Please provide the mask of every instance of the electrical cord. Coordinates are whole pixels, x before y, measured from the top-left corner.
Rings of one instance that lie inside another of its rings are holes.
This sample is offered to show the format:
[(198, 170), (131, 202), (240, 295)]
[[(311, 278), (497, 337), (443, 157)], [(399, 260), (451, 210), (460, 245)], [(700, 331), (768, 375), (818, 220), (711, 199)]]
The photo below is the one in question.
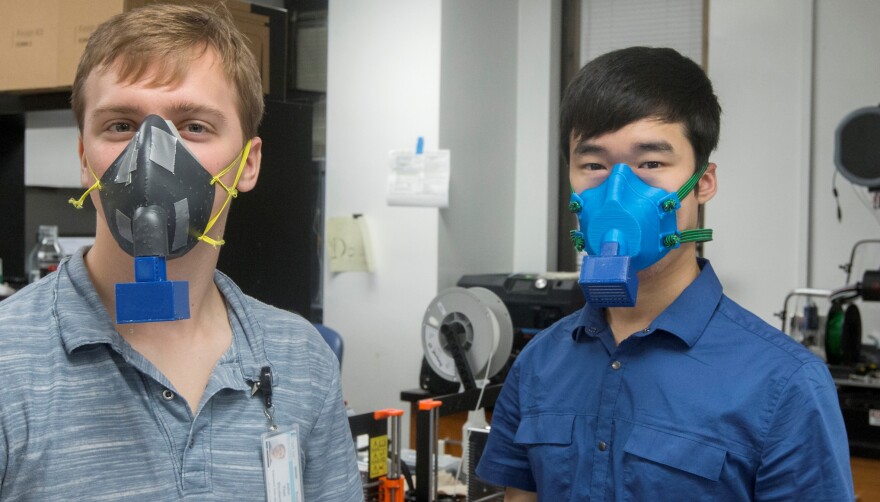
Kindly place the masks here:
[(836, 206), (837, 216), (838, 222), (842, 222), (842, 213), (839, 198), (838, 192), (836, 186), (836, 180), (838, 172), (836, 169), (833, 171), (832, 182), (832, 194), (833, 194)]

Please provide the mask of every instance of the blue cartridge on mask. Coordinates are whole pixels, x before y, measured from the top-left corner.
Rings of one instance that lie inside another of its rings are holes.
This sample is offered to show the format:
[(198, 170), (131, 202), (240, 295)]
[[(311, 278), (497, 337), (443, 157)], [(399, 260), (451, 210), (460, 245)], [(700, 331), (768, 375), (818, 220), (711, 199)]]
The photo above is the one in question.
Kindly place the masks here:
[(638, 287), (637, 273), (662, 259), (670, 249), (678, 247), (681, 240), (677, 228), (676, 211), (680, 206), (679, 194), (646, 185), (626, 164), (616, 164), (602, 185), (571, 195), (570, 209), (578, 215), (581, 230), (571, 232), (577, 248), (588, 251), (583, 260), (579, 282), (587, 302), (596, 307), (635, 306)]
[(133, 242), (135, 283), (116, 283), (116, 306), (117, 324), (130, 323), (168, 321), (187, 319), (190, 315), (189, 306), (188, 281), (168, 281), (166, 272), (167, 226), (167, 213), (160, 205), (151, 205), (134, 209), (131, 228)]
[(579, 282), (587, 302), (597, 307), (622, 306), (635, 306), (638, 285), (638, 279), (632, 266), (630, 257), (619, 253), (620, 243), (612, 241), (603, 243), (600, 254), (584, 256), (581, 269)]
[(166, 259), (160, 256), (143, 256), (134, 258), (135, 272), (135, 283), (116, 283), (116, 306), (117, 324), (182, 320), (190, 317), (188, 287), (188, 281), (167, 281), (166, 276)]

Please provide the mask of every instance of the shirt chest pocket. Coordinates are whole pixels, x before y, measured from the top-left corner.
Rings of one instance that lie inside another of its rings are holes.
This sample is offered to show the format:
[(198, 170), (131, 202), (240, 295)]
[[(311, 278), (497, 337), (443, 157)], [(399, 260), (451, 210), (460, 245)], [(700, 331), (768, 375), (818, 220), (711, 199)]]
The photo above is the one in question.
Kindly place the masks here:
[(543, 414), (522, 417), (514, 438), (515, 443), (525, 448), (539, 493), (554, 493), (560, 499), (567, 499), (571, 491), (572, 477), (575, 455), (575, 449), (572, 441), (575, 415)]
[(726, 457), (726, 450), (697, 440), (642, 426), (635, 425), (624, 447), (624, 480), (625, 500), (645, 500), (649, 497), (656, 501), (658, 495), (665, 493), (669, 496), (679, 496), (686, 493), (695, 500), (707, 500), (719, 492), (719, 481)]

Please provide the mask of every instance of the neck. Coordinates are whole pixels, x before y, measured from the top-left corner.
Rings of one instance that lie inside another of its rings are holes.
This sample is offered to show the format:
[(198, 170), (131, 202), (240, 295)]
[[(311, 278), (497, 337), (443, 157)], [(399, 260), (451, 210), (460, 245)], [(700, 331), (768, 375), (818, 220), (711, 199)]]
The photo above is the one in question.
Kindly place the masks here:
[[(150, 326), (160, 326), (164, 332), (193, 333), (192, 327), (203, 325), (200, 319), (215, 319), (221, 309), (220, 319), (225, 319), (225, 307), (222, 297), (213, 280), (219, 252), (208, 245), (200, 242), (194, 249), (184, 256), (167, 262), (167, 280), (188, 281), (189, 285), (190, 319), (168, 323), (145, 323), (137, 325), (146, 331), (151, 331)], [(116, 319), (115, 284), (120, 283), (134, 282), (134, 259), (117, 246), (106, 226), (98, 225), (95, 243), (85, 256), (85, 263), (92, 282), (111, 319)], [(124, 338), (131, 331), (127, 326), (119, 329)]]
[[(200, 243), (184, 256), (167, 262), (167, 275), (169, 280), (189, 281), (190, 319), (171, 322), (134, 323), (116, 326), (117, 331), (136, 351), (149, 361), (170, 381), (176, 392), (183, 396), (192, 413), (197, 412), (212, 371), (221, 356), (231, 343), (232, 331), (223, 297), (213, 280), (218, 254), (211, 246)], [(115, 283), (133, 282), (133, 259), (118, 247), (105, 226), (103, 234), (99, 223), (95, 244), (85, 257), (86, 265), (93, 283), (110, 316), (115, 319)]]
[(695, 246), (691, 242), (669, 253), (662, 261), (638, 273), (639, 281), (636, 306), (632, 307), (615, 307), (606, 309), (606, 317), (618, 345), (624, 340), (633, 334), (648, 327), (655, 318), (674, 302), (699, 274), (699, 267), (696, 261)]

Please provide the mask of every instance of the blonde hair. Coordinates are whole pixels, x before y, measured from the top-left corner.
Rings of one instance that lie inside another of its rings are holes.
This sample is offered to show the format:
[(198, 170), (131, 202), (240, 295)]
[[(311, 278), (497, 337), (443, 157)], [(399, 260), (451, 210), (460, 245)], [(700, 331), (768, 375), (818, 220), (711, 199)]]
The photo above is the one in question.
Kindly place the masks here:
[(72, 90), (71, 103), (79, 128), (83, 129), (85, 108), (84, 85), (87, 78), (93, 71), (105, 71), (111, 67), (116, 68), (121, 82), (131, 83), (139, 81), (155, 64), (158, 68), (152, 83), (158, 86), (171, 84), (182, 80), (192, 60), (202, 56), (210, 47), (218, 53), (225, 76), (233, 83), (238, 94), (237, 104), (240, 122), (245, 138), (255, 137), (264, 109), (261, 80), (257, 64), (245, 41), (244, 37), (236, 27), (226, 6), (221, 3), (212, 6), (198, 5), (154, 4), (117, 15), (98, 27), (90, 37), (78, 66)]

